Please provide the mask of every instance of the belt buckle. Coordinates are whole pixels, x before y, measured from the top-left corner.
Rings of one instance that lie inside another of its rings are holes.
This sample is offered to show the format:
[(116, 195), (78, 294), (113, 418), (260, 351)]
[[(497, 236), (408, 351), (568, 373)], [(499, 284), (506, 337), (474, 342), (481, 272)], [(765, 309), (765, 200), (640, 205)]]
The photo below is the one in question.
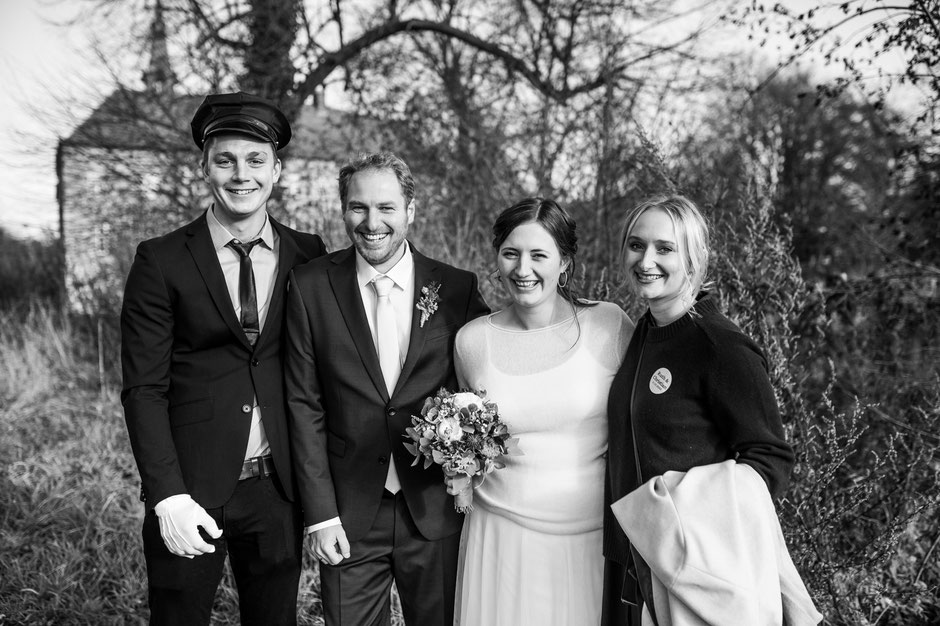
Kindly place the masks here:
[(241, 481), (250, 478), (259, 478), (264, 479), (275, 473), (273, 463), (273, 459), (269, 456), (257, 456), (245, 460), (243, 464)]
[(258, 475), (257, 457), (254, 457), (244, 460), (241, 473), (239, 480), (246, 480)]

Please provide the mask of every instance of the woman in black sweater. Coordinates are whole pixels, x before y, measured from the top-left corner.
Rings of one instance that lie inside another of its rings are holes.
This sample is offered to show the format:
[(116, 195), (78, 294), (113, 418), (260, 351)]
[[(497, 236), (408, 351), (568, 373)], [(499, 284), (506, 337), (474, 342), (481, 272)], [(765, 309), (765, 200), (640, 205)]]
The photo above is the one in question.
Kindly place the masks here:
[[(613, 382), (609, 397), (608, 503), (616, 501), (650, 479), (670, 470), (680, 471), (733, 459), (751, 466), (763, 478), (775, 499), (785, 490), (793, 461), (792, 449), (785, 440), (781, 420), (761, 348), (718, 310), (714, 296), (702, 289), (709, 257), (707, 224), (695, 204), (681, 196), (656, 196), (635, 207), (626, 217), (621, 252), (626, 279), (635, 295), (648, 303), (649, 309), (637, 324), (625, 358)], [(607, 558), (604, 624), (640, 626), (640, 608), (645, 600), (655, 620), (648, 567), (637, 554), (608, 508), (605, 523), (604, 553)]]

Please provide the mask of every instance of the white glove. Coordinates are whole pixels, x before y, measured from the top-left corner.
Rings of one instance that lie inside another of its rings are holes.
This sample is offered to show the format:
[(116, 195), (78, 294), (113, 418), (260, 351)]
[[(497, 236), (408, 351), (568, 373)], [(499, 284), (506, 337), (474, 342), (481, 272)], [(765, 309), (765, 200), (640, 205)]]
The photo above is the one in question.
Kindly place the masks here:
[(214, 539), (219, 538), (222, 534), (215, 521), (204, 508), (197, 504), (189, 494), (177, 494), (161, 501), (153, 508), (159, 519), (161, 536), (168, 550), (175, 555), (190, 558), (200, 554), (213, 553), (216, 547), (204, 541), (198, 532), (200, 526)]

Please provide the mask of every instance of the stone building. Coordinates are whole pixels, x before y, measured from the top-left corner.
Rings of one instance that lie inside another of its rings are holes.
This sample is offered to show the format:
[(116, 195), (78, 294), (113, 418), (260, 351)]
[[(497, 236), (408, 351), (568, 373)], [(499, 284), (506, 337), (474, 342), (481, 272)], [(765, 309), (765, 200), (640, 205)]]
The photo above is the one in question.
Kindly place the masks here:
[[(71, 310), (88, 313), (119, 310), (124, 281), (138, 241), (171, 231), (202, 213), (211, 201), (199, 167), (201, 155), (191, 140), (189, 122), (204, 96), (183, 96), (174, 91), (176, 80), (169, 61), (162, 17), (158, 1), (151, 36), (151, 54), (141, 90), (116, 89), (71, 135), (60, 141), (57, 152), (58, 197), (60, 226), (64, 251), (64, 285)], [(320, 232), (332, 247), (342, 244), (336, 181), (339, 165), (358, 152), (377, 150), (392, 143), (374, 121), (322, 106), (304, 105), (292, 125), (293, 139), (282, 153), (282, 175), (269, 204), (270, 213), (292, 228)]]

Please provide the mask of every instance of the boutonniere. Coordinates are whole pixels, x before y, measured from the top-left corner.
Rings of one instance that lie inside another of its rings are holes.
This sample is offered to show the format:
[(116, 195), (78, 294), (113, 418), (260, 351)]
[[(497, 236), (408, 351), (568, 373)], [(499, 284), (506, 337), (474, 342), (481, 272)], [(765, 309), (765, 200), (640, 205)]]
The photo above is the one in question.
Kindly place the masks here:
[(416, 304), (416, 308), (421, 311), (421, 314), (419, 326), (422, 328), (432, 315), (437, 311), (440, 300), (439, 291), (441, 284), (435, 281), (432, 281), (421, 288), (421, 296)]

